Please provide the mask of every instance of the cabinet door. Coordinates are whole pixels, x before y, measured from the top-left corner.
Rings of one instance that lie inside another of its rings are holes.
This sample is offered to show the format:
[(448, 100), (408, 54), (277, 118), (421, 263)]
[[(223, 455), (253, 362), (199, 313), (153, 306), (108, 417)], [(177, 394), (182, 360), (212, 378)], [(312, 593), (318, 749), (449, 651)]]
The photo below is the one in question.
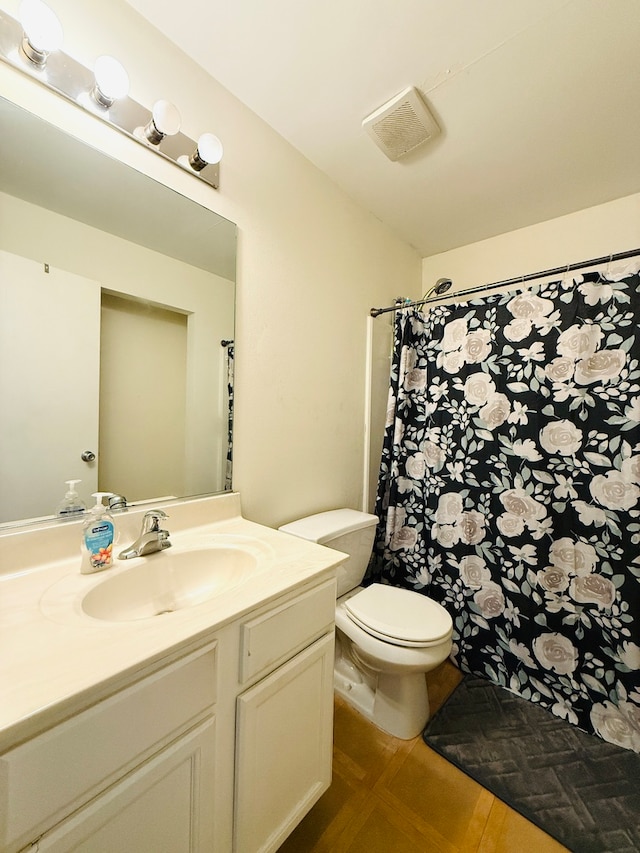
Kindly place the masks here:
[(275, 851), (331, 783), (333, 707), (333, 633), (322, 638), (240, 696), (237, 701), (236, 793), (234, 828), (234, 850), (243, 853)]
[(213, 825), (214, 734), (215, 720), (209, 719), (165, 749), (90, 803), (40, 838), (37, 849), (40, 853), (112, 853), (116, 851), (134, 851), (142, 853), (208, 853), (214, 849)]

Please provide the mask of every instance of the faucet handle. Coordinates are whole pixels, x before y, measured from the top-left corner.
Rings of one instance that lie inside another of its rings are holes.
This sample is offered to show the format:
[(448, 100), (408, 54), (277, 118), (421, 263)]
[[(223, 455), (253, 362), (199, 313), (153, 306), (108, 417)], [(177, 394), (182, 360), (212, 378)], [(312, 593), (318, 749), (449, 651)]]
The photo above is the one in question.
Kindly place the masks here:
[(159, 509), (153, 509), (146, 512), (143, 518), (143, 533), (154, 532), (160, 531), (160, 520), (168, 517), (167, 513)]

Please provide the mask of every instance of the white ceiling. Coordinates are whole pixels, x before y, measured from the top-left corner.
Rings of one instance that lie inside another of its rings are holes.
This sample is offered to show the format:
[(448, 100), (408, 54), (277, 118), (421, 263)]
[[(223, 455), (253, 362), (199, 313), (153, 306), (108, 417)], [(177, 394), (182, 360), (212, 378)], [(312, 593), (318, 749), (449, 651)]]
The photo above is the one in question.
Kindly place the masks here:
[[(180, 0), (180, 4), (143, 0), (127, 1), (348, 193), (425, 256), (640, 191), (640, 0), (268, 0)], [(421, 91), (443, 133), (396, 163), (387, 159), (361, 127), (362, 119), (409, 85)]]

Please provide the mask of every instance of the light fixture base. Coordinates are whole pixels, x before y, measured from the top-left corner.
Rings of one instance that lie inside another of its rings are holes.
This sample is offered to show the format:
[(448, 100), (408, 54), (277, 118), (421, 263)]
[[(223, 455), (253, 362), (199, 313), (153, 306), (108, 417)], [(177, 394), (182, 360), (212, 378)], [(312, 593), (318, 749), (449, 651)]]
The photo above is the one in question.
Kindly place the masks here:
[(63, 97), (82, 109), (110, 125), (156, 154), (173, 163), (184, 171), (218, 190), (220, 183), (220, 163), (209, 164), (197, 173), (178, 159), (188, 155), (196, 148), (196, 141), (181, 133), (165, 136), (159, 144), (153, 146), (135, 130), (148, 125), (150, 111), (128, 96), (114, 101), (107, 109), (91, 109), (91, 104), (96, 105), (89, 95), (96, 83), (93, 72), (60, 50), (53, 51), (46, 56), (46, 75), (42, 74), (43, 64), (37, 65), (33, 59), (22, 56), (23, 29), (20, 23), (0, 9), (0, 59)]
[(23, 36), (20, 45), (20, 50), (26, 59), (35, 65), (39, 70), (45, 67), (48, 54), (48, 52), (43, 50), (39, 50), (33, 47), (26, 36)]

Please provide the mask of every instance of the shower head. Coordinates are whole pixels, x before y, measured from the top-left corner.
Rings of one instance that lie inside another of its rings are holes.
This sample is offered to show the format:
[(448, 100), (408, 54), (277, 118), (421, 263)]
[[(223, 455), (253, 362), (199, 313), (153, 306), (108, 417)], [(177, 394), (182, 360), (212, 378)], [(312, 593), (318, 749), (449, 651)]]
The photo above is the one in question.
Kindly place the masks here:
[(439, 278), (433, 287), (425, 293), (421, 299), (415, 302), (405, 298), (398, 297), (393, 306), (386, 308), (379, 309), (375, 308), (370, 309), (370, 317), (376, 317), (382, 313), (386, 313), (392, 311), (399, 311), (406, 307), (411, 307), (415, 305), (420, 305), (429, 300), (432, 295), (440, 296), (447, 292), (452, 287), (452, 280), (447, 278)]
[(438, 295), (441, 295), (448, 291), (452, 285), (452, 280), (445, 278), (439, 278), (434, 287), (433, 292)]
[(448, 291), (452, 285), (452, 280), (445, 278), (440, 278), (432, 288), (426, 292), (421, 301), (425, 301), (434, 294), (438, 296), (442, 295)]

